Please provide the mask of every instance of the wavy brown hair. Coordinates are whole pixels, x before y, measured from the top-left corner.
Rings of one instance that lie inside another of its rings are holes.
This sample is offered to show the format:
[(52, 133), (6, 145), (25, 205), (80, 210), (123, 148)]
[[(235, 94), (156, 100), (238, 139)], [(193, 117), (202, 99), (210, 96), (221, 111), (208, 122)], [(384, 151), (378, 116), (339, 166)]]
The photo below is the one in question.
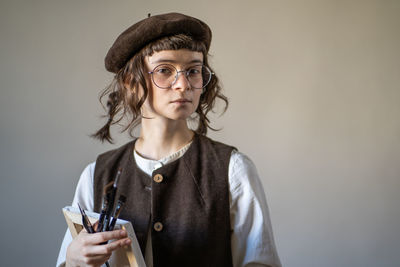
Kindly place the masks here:
[[(139, 125), (142, 117), (141, 112), (141, 108), (148, 95), (148, 90), (145, 76), (148, 75), (145, 67), (144, 60), (146, 56), (151, 56), (154, 52), (158, 52), (164, 50), (172, 50), (187, 49), (192, 51), (201, 52), (203, 55), (203, 64), (207, 66), (213, 72), (208, 63), (206, 46), (201, 42), (195, 41), (189, 36), (181, 34), (159, 39), (145, 46), (142, 50), (135, 54), (115, 76), (110, 85), (104, 89), (100, 95), (99, 99), (102, 104), (103, 97), (108, 96), (106, 105), (108, 110), (107, 115), (105, 115), (108, 119), (105, 125), (91, 136), (102, 141), (113, 142), (110, 132), (110, 127), (121, 122), (124, 118), (128, 118), (128, 122), (122, 130), (122, 132), (129, 130), (129, 134), (133, 137), (133, 131), (135, 127)], [(211, 80), (200, 97), (199, 104), (195, 112), (198, 116), (198, 121), (196, 133), (205, 135), (208, 128), (216, 130), (209, 126), (210, 121), (207, 115), (214, 107), (217, 98), (221, 99), (225, 105), (223, 112), (225, 112), (228, 106), (228, 100), (221, 92), (221, 88), (218, 78), (214, 73)], [(139, 87), (143, 88), (143, 94), (139, 96), (138, 91)]]

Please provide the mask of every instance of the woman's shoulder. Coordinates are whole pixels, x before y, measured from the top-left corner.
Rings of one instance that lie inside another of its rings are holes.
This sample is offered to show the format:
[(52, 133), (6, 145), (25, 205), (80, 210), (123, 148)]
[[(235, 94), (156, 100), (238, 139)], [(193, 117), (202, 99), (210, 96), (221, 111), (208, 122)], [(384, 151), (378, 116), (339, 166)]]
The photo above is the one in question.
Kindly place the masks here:
[(97, 158), (109, 157), (118, 156), (123, 153), (124, 153), (128, 150), (133, 150), (133, 146), (136, 140), (136, 137), (135, 139), (128, 142), (116, 148), (111, 149), (100, 154), (99, 154)]
[(86, 166), (83, 170), (80, 176), (80, 178), (78, 182), (78, 187), (81, 183), (81, 185), (88, 185), (93, 183), (93, 177), (95, 169), (96, 163), (96, 161), (95, 161), (86, 165)]
[(237, 172), (251, 174), (253, 175), (257, 173), (257, 171), (256, 167), (254, 163), (248, 155), (236, 149), (234, 149), (231, 154), (230, 161), (230, 169), (232, 173), (239, 173)]
[(232, 151), (229, 168), (229, 177), (230, 189), (232, 200), (238, 199), (239, 198), (251, 200), (258, 199), (257, 201), (264, 201), (265, 197), (263, 189), (263, 185), (260, 178), (256, 167), (253, 161), (245, 154), (239, 151), (235, 150)]
[(247, 166), (250, 165), (254, 166), (254, 164), (250, 157), (246, 154), (244, 152), (240, 151), (239, 150), (235, 148), (236, 149), (232, 150), (231, 157), (231, 161), (236, 164), (245, 165)]

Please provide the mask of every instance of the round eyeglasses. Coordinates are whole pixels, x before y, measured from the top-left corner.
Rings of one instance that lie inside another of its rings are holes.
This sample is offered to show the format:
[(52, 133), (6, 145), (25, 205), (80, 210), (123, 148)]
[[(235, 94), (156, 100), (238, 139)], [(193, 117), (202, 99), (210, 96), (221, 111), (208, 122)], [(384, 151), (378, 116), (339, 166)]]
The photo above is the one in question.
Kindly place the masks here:
[(197, 89), (201, 89), (208, 85), (211, 79), (213, 74), (210, 69), (206, 66), (202, 65), (195, 65), (185, 70), (178, 71), (173, 65), (167, 64), (162, 64), (155, 67), (152, 71), (147, 73), (151, 74), (153, 83), (158, 87), (162, 89), (169, 89), (175, 84), (178, 79), (179, 73), (183, 73), (190, 84), (191, 88)]

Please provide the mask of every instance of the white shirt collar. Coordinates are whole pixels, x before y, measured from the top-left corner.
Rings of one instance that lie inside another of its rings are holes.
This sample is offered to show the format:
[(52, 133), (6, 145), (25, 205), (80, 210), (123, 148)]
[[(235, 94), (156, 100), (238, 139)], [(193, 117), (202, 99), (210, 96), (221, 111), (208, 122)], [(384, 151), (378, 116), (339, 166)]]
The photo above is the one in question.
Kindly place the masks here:
[(148, 159), (140, 155), (134, 149), (134, 156), (136, 163), (139, 168), (150, 176), (151, 176), (152, 172), (157, 169), (182, 157), (184, 154), (189, 148), (192, 143), (192, 141), (177, 151), (159, 160), (156, 160)]

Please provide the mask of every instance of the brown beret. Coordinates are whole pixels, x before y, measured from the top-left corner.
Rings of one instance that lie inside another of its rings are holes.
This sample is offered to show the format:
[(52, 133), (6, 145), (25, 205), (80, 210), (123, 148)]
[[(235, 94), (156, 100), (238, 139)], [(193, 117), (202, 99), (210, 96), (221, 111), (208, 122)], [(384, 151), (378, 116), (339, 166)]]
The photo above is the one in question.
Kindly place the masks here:
[(148, 44), (163, 37), (179, 34), (184, 34), (190, 36), (195, 40), (203, 42), (208, 50), (210, 46), (212, 34), (210, 28), (203, 22), (195, 18), (179, 13), (169, 13), (149, 17), (136, 23), (120, 34), (108, 52), (105, 58), (105, 66), (108, 71), (116, 73), (139, 51)]

